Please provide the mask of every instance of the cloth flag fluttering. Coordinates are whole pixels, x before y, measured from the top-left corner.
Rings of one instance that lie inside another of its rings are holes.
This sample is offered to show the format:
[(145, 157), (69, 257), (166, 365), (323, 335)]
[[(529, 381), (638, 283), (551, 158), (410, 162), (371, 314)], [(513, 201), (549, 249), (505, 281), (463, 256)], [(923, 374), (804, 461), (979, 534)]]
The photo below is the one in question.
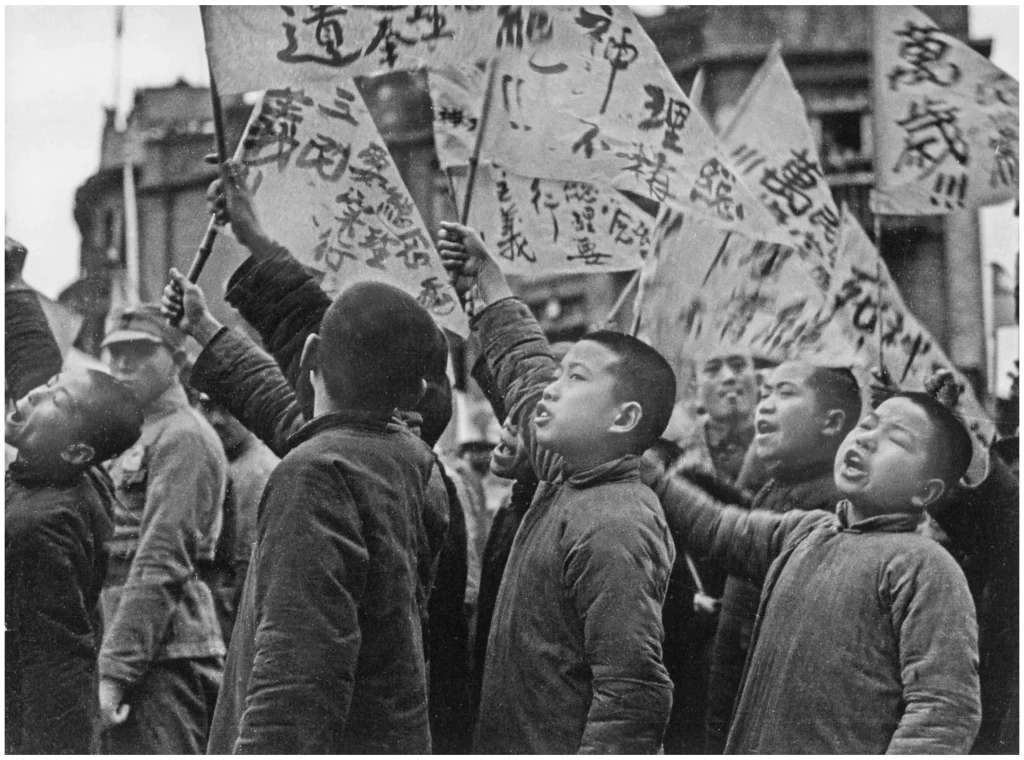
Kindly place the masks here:
[(331, 296), (355, 281), (370, 280), (388, 282), (414, 295), (442, 326), (466, 336), (469, 326), (423, 221), (357, 89), (346, 79), (344, 84), (318, 85), (268, 90), (254, 110), (237, 153), (245, 168), (247, 186), (252, 190), (257, 212), (271, 236), (289, 249), (301, 263), (323, 273), (320, 285)]
[[(654, 221), (650, 215), (616, 191), (581, 182), (524, 178), (493, 165), (480, 164), (468, 224), (478, 230), (505, 273), (520, 275), (575, 271), (588, 273), (639, 269), (649, 250)], [(453, 174), (460, 209), (465, 201), (466, 181), (465, 174)]]
[(834, 202), (821, 165), (814, 136), (806, 116), (805, 106), (784, 65), (779, 46), (775, 45), (748, 87), (731, 122), (722, 131), (719, 136), (735, 168), (771, 212), (780, 226), (789, 233), (792, 245), (813, 265), (834, 266), (841, 214)]
[[(494, 57), (495, 88), (482, 147), (482, 159), (513, 169), (522, 176), (581, 181), (615, 188), (692, 213), (702, 213), (720, 229), (740, 231), (754, 239), (788, 243), (789, 238), (738, 176), (719, 146), (709, 125), (690, 103), (652, 42), (626, 6), (553, 6), (546, 9), (551, 21), (551, 38), (528, 53), (506, 50)], [(471, 124), (480, 124), (485, 82), (483, 71), (469, 60), (431, 67), (431, 77), (449, 78), (447, 101), (435, 101), (435, 129), (448, 133), (440, 138), (442, 165), (466, 164), (474, 146)], [(483, 26), (473, 33), (487, 34)]]
[(913, 6), (874, 6), (874, 91), (876, 191), (872, 194), (872, 206), (882, 214), (931, 215), (1003, 202), (1017, 197), (1019, 172), (1019, 82), (964, 43), (939, 29), (932, 20)]

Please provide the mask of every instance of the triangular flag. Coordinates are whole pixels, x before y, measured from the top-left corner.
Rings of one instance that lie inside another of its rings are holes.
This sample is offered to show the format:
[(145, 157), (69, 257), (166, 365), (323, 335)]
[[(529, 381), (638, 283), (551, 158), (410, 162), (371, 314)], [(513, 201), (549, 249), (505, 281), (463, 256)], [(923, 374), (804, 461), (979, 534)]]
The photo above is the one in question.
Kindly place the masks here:
[[(490, 110), (485, 123), (480, 114), (486, 76), (471, 64), (431, 71), (431, 79), (449, 77), (448, 104), (435, 100), (435, 129), (447, 129), (439, 109), (445, 106), (463, 114), (463, 122), (485, 124), (481, 157), (498, 165), (513, 168), (523, 176), (580, 181), (627, 191), (649, 200), (707, 216), (718, 228), (742, 232), (755, 239), (784, 242), (789, 239), (740, 179), (720, 149), (710, 127), (690, 103), (654, 45), (627, 7), (602, 6), (593, 10), (577, 7), (552, 7), (554, 37), (528, 55), (506, 51), (495, 58), (496, 72)], [(473, 140), (464, 135), (457, 139), (439, 138), (449, 152), (441, 162), (466, 163), (472, 153)], [(431, 83), (435, 92), (443, 86)]]
[(804, 103), (787, 72), (780, 53), (780, 46), (776, 45), (747, 89), (732, 120), (719, 136), (737, 170), (790, 236), (791, 244), (801, 252), (812, 265), (834, 265), (840, 218), (821, 166), (814, 137), (807, 119)]
[[(579, 182), (520, 177), (500, 167), (482, 164), (478, 170), (468, 224), (478, 230), (505, 273), (520, 275), (560, 272), (607, 272), (639, 269), (649, 249), (654, 218), (616, 191)], [(460, 209), (465, 202), (466, 174), (452, 171)]]
[(386, 281), (411, 293), (445, 327), (465, 336), (469, 327), (423, 221), (357, 89), (350, 82), (343, 86), (310, 85), (300, 89), (268, 90), (255, 108), (238, 151), (246, 170), (246, 183), (252, 190), (257, 211), (269, 234), (292, 252), (300, 262), (324, 274), (320, 287), (332, 295), (354, 282), (364, 280)]
[(872, 206), (878, 213), (914, 215), (940, 214), (1009, 200), (1017, 196), (1019, 172), (1019, 83), (963, 42), (940, 30), (932, 20), (913, 6), (874, 6), (874, 57), (875, 159), (876, 191), (872, 196)]

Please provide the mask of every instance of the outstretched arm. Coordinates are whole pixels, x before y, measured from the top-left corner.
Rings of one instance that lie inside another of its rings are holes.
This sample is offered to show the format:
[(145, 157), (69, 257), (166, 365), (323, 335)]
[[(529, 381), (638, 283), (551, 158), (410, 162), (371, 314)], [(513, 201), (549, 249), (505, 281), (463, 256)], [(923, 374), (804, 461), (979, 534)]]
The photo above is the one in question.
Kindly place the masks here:
[(505, 411), (520, 431), (539, 480), (550, 480), (559, 472), (561, 461), (536, 443), (533, 421), (534, 410), (544, 390), (554, 379), (557, 366), (547, 340), (529, 309), (513, 295), (507, 280), (475, 231), (462, 225), (442, 221), (441, 239), (437, 248), (461, 298), (474, 286), (483, 309), (471, 320), (471, 326), (480, 339), (482, 351)]
[(192, 386), (221, 404), (280, 457), (289, 451), (288, 440), (306, 421), (295, 392), (283, 375), (277, 363), (244, 334), (224, 327), (209, 313), (202, 290), (196, 285), (188, 282), (176, 269), (171, 269), (172, 283), (165, 288), (162, 304), (163, 314), (180, 320), (179, 326), (204, 347), (195, 363), (190, 380)]

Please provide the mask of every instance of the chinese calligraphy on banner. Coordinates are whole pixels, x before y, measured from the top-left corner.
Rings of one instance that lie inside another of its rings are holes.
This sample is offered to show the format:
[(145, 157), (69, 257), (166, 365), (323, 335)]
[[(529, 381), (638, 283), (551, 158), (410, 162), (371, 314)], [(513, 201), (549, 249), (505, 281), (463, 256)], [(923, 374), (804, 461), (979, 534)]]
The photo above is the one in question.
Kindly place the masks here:
[(239, 150), (258, 213), (268, 232), (304, 264), (324, 273), (321, 287), (331, 295), (359, 280), (386, 281), (412, 294), (445, 327), (466, 336), (468, 326), (424, 223), (357, 90), (350, 84), (268, 90), (254, 110)]
[(451, 62), (484, 60), (503, 50), (527, 50), (551, 40), (554, 30), (553, 11), (540, 6), (462, 6), (428, 5), (362, 6), (244, 6), (214, 5), (202, 7), (207, 52), (220, 93), (224, 94), (333, 81), (341, 77), (351, 77)]
[[(649, 249), (654, 220), (644, 211), (614, 190), (603, 189), (581, 182), (522, 178), (499, 167), (484, 164), (479, 167), (468, 225), (478, 229), (505, 273), (520, 275), (572, 271), (595, 272), (639, 269)], [(466, 178), (457, 175), (454, 179), (460, 204), (464, 203)]]
[(876, 211), (885, 214), (938, 214), (1005, 201), (1017, 197), (1019, 172), (1019, 83), (962, 42), (941, 31), (925, 14), (910, 6), (878, 6), (874, 8), (875, 61), (873, 86), (876, 112), (876, 191), (871, 199)]
[[(908, 310), (876, 249), (851, 215), (842, 213), (835, 267), (809, 267), (792, 248), (758, 242), (713, 229), (703, 220), (669, 211), (658, 216), (651, 253), (645, 261), (636, 308), (641, 310), (641, 335), (667, 357), (681, 378), (692, 376), (692, 356), (703, 346), (728, 344), (748, 347), (754, 355), (775, 362), (798, 358), (825, 365), (852, 367), (863, 387), (873, 382), (867, 370), (877, 367), (880, 339), (886, 368), (901, 387), (921, 391), (925, 380), (939, 368), (950, 368), (966, 389), (960, 403), (979, 452), (992, 438), (994, 428), (967, 383), (934, 340)], [(979, 475), (972, 464), (972, 477)]]
[[(500, 166), (513, 167), (521, 176), (580, 181), (628, 191), (648, 199), (707, 217), (717, 228), (740, 231), (755, 239), (787, 243), (790, 239), (736, 174), (703, 117), (694, 110), (650, 39), (626, 6), (549, 6), (553, 38), (529, 51), (504, 51), (495, 58), (494, 93), (482, 144), (482, 157)], [(440, 157), (447, 165), (466, 164), (473, 150), (476, 126), (480, 121), (486, 76), (470, 61), (431, 66), (430, 76)]]
[(732, 121), (719, 136), (739, 174), (745, 179), (777, 221), (791, 236), (791, 243), (812, 264), (834, 265), (839, 232), (840, 214), (834, 202), (818, 157), (814, 136), (806, 117), (804, 104), (783, 63), (779, 48), (775, 46), (749, 86)]

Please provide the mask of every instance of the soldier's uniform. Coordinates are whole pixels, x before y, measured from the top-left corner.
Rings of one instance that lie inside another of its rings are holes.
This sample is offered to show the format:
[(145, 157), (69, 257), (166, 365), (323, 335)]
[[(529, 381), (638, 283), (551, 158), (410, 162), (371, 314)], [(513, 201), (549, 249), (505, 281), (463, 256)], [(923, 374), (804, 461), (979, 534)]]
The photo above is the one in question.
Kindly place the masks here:
[[(104, 751), (113, 754), (192, 754), (205, 752), (208, 729), (223, 671), (224, 645), (210, 590), (203, 576), (212, 561), (221, 525), (227, 466), (221, 443), (209, 423), (189, 404), (183, 387), (177, 382), (147, 406), (142, 434), (137, 444), (107, 466), (123, 506), (115, 512), (115, 535), (110, 547), (110, 565), (102, 599), (105, 634), (99, 660), (101, 678), (117, 681), (125, 686), (124, 701), (132, 707), (126, 722), (105, 732)], [(176, 338), (157, 316), (145, 312), (122, 316), (120, 328), (109, 333), (104, 346), (143, 331), (169, 343)]]

